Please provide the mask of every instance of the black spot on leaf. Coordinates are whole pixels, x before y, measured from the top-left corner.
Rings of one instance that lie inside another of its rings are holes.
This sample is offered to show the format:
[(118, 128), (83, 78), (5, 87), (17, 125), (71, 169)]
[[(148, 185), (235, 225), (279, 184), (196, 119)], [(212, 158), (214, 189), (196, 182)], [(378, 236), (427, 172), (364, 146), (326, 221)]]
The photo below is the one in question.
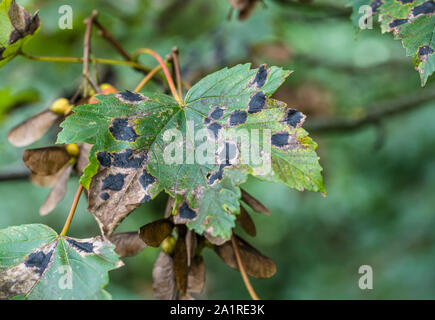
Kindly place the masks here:
[(139, 181), (144, 189), (146, 189), (149, 185), (153, 184), (156, 180), (152, 175), (145, 170), (144, 170), (143, 174), (139, 177)]
[(205, 118), (204, 120), (204, 124), (206, 124), (206, 125), (210, 123), (212, 121), (208, 118)]
[(382, 0), (374, 0), (370, 5), (372, 9), (372, 13), (375, 13), (382, 5)]
[(98, 160), (101, 165), (106, 167), (110, 167), (111, 163), (111, 159), (110, 154), (105, 151), (104, 152), (100, 152), (97, 154), (97, 158)]
[(73, 247), (81, 251), (87, 252), (88, 253), (92, 253), (94, 248), (94, 247), (93, 243), (87, 242), (79, 242), (72, 239), (66, 239), (69, 244)]
[(219, 131), (222, 127), (223, 126), (218, 123), (214, 123), (210, 124), (207, 128), (212, 131), (216, 139), (217, 137), (218, 139)]
[(216, 107), (210, 114), (210, 118), (214, 120), (218, 120), (222, 117), (224, 113), (224, 109), (220, 107)]
[(396, 19), (392, 21), (389, 25), (389, 27), (394, 28), (403, 24), (407, 23), (408, 21), (408, 19)]
[(119, 173), (114, 175), (111, 174), (106, 177), (103, 181), (102, 191), (103, 190), (109, 190), (118, 191), (122, 190), (122, 189), (124, 185), (124, 178), (128, 175)]
[(420, 59), (424, 56), (433, 54), (434, 51), (430, 46), (426, 45), (421, 47), (418, 49), (418, 55)]
[(294, 109), (289, 109), (284, 119), (284, 120), (288, 125), (293, 127), (295, 128), (301, 125), (305, 118), (305, 116), (300, 112)]
[(272, 145), (276, 146), (277, 147), (282, 147), (288, 144), (289, 137), (289, 133), (287, 132), (283, 132), (281, 133), (277, 133), (273, 135), (272, 134), (271, 141)]
[(251, 99), (248, 105), (248, 112), (251, 113), (255, 113), (259, 112), (265, 107), (266, 103), (266, 97), (264, 93), (260, 91), (261, 92), (257, 92)]
[(40, 251), (32, 253), (28, 256), (24, 263), (27, 267), (31, 268), (32, 267), (37, 267), (37, 271), (40, 276), (44, 272), (48, 265), (51, 259), (54, 249), (51, 249), (46, 255), (44, 252)]
[(138, 138), (138, 136), (134, 129), (130, 126), (129, 127), (128, 119), (121, 119), (119, 118), (114, 120), (109, 130), (112, 134), (116, 140), (133, 142), (134, 141)]
[(105, 192), (101, 194), (100, 197), (101, 199), (105, 201), (109, 199), (110, 197), (110, 195), (106, 192)]
[(259, 88), (263, 87), (266, 81), (268, 75), (266, 65), (261, 65), (258, 70), (253, 81), (251, 85), (252, 86), (256, 85), (257, 88)]
[(188, 206), (187, 202), (184, 202), (180, 207), (178, 210), (178, 213), (181, 218), (186, 219), (192, 220), (193, 219), (197, 216), (197, 213)]
[(417, 0), (397, 0), (403, 4), (406, 4), (411, 3)]
[(230, 126), (234, 126), (238, 125), (243, 124), (245, 123), (247, 119), (247, 115), (246, 111), (242, 111), (236, 110), (230, 116)]
[(435, 13), (435, 5), (434, 1), (427, 1), (420, 5), (413, 8), (412, 10), (412, 14), (415, 16), (417, 16), (421, 14), (430, 14)]
[(142, 164), (146, 157), (143, 154), (137, 157), (134, 157), (132, 149), (126, 149), (125, 152), (115, 153), (112, 154), (113, 158), (113, 162), (112, 163), (115, 167), (124, 168), (132, 168), (136, 169), (140, 168)]
[(209, 173), (208, 179), (208, 183), (209, 185), (213, 185), (216, 181), (218, 181), (222, 180), (224, 171), (223, 173), (224, 168), (228, 166), (228, 164), (221, 164), (219, 167), (218, 171), (214, 172), (210, 174)]
[(137, 104), (147, 99), (145, 96), (139, 93), (128, 91), (130, 90), (126, 90), (116, 95), (119, 100), (125, 103), (130, 104)]

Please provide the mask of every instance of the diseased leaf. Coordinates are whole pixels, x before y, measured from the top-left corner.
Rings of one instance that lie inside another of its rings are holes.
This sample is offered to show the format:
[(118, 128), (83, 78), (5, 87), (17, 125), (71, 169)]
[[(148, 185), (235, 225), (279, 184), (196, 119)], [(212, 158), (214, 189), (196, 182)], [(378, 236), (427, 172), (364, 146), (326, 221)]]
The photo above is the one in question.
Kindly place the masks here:
[(51, 147), (47, 147), (35, 149), (28, 149), (24, 151), (23, 156), (23, 160), (27, 167), (34, 173), (40, 175), (47, 175), (45, 176), (53, 175), (60, 171), (69, 161), (71, 157), (65, 149), (64, 147), (55, 146)]
[(378, 18), (381, 24), (381, 29), (383, 33), (388, 32), (392, 32), (396, 40), (401, 40), (403, 45), (406, 50), (406, 55), (413, 57), (415, 69), (419, 72), (422, 86), (426, 84), (428, 78), (435, 70), (435, 57), (434, 53), (435, 47), (435, 41), (434, 37), (435, 29), (435, 2), (432, 0), (412, 0), (352, 0), (352, 3), (354, 11), (352, 17), (353, 22), (357, 28), (363, 14), (358, 14), (359, 8), (363, 5), (367, 5), (371, 7), (373, 16)]
[[(240, 207), (239, 200), (241, 196), (239, 185), (245, 182), (248, 174), (270, 181), (281, 182), (295, 189), (325, 192), (318, 158), (315, 152), (316, 145), (301, 126), (305, 118), (303, 114), (270, 97), (291, 72), (275, 67), (268, 68), (264, 65), (257, 69), (250, 69), (249, 63), (218, 71), (202, 79), (189, 90), (182, 105), (178, 105), (172, 97), (153, 93), (140, 94), (127, 91), (115, 94), (97, 96), (98, 103), (77, 106), (61, 125), (63, 129), (58, 136), (58, 143), (88, 143), (93, 145), (87, 166), (81, 179), (82, 185), (89, 189), (89, 209), (97, 219), (104, 234), (108, 234), (134, 209), (144, 202), (151, 201), (162, 189), (176, 199), (173, 210), (174, 224), (184, 223), (200, 235), (206, 230), (211, 236), (226, 239), (230, 237)], [(259, 163), (245, 162), (238, 142), (240, 132), (258, 132), (260, 143), (257, 154), (263, 161)], [(195, 132), (207, 128), (206, 142), (218, 137), (219, 147), (211, 156), (211, 161), (204, 164), (196, 160), (205, 139), (195, 139)], [(174, 151), (181, 150), (181, 161), (176, 157), (167, 162), (168, 149)], [(175, 132), (183, 132), (182, 139), (175, 142), (166, 138)]]
[(170, 235), (173, 229), (173, 223), (167, 219), (161, 219), (154, 221), (145, 225), (140, 228), (139, 233), (141, 239), (148, 245), (154, 247), (159, 247), (163, 240)]
[(34, 36), (39, 29), (40, 25), (40, 21), (37, 13), (31, 15), (22, 7), (17, 4), (15, 0), (2, 0), (0, 3), (0, 68), (17, 55), (19, 51), (26, 42)]
[[(261, 254), (260, 252), (238, 236), (236, 236), (236, 240), (238, 245), (240, 256), (242, 262), (247, 274), (253, 277), (258, 278), (268, 278), (274, 275), (276, 271), (276, 266), (274, 262), (269, 258)], [(215, 251), (224, 262), (229, 266), (234, 269), (238, 270), (238, 266), (237, 262), (232, 245), (232, 242), (227, 242), (221, 246), (215, 246)]]
[[(8, 141), (13, 145), (17, 147), (22, 147), (27, 146), (39, 140), (48, 130), (61, 116), (49, 110), (45, 110), (38, 114), (33, 116), (22, 123), (18, 125), (9, 131), (8, 136)], [(1, 66), (1, 60), (0, 63)]]
[(175, 272), (173, 258), (169, 255), (162, 251), (161, 251), (154, 265), (152, 274), (153, 280), (153, 288), (154, 294), (157, 299), (164, 300), (175, 300), (177, 293), (175, 277)]
[(114, 234), (110, 236), (110, 241), (116, 245), (115, 252), (123, 257), (128, 257), (137, 255), (139, 253), (147, 246), (142, 240), (139, 236), (138, 232), (126, 232)]
[(108, 272), (122, 265), (118, 255), (114, 251), (114, 245), (100, 237), (85, 239), (76, 239), (59, 235), (49, 227), (39, 224), (29, 224), (0, 230), (0, 299), (7, 299), (21, 295), (22, 298), (31, 299), (99, 299), (108, 295), (101, 290), (108, 282)]
[(256, 229), (255, 224), (251, 217), (244, 207), (242, 205), (240, 208), (240, 212), (237, 216), (236, 222), (244, 229), (246, 233), (253, 237), (257, 236), (256, 235)]
[(59, 176), (57, 180), (44, 203), (39, 209), (40, 215), (44, 216), (48, 214), (55, 209), (57, 205), (64, 197), (66, 193), (67, 187), (67, 182), (71, 174), (72, 169), (72, 165), (68, 164), (61, 170)]

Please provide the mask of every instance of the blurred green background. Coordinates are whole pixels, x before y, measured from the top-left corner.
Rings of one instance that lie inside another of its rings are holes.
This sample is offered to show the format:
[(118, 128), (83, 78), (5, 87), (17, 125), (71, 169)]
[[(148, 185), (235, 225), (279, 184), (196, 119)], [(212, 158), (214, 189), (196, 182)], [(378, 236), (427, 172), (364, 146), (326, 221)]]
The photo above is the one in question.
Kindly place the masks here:
[[(328, 196), (292, 190), (285, 187), (251, 179), (244, 187), (263, 202), (272, 212), (271, 217), (253, 213), (258, 235), (253, 239), (239, 231), (251, 243), (277, 263), (278, 271), (273, 278), (251, 281), (259, 296), (264, 299), (435, 299), (435, 135), (433, 129), (435, 121), (435, 101), (412, 111), (351, 133), (312, 135), (318, 144)], [(17, 1), (31, 13), (39, 8), (42, 25), (40, 32), (24, 49), (28, 54), (52, 56), (81, 56), (84, 30), (83, 19), (97, 8), (100, 20), (130, 52), (140, 47), (151, 47), (164, 56), (175, 46), (179, 48), (183, 80), (193, 83), (207, 73), (242, 62), (275, 64), (295, 71), (275, 96), (306, 113), (309, 120), (315, 117), (353, 116), (364, 113), (371, 103), (431, 90), (435, 85), (430, 79), (425, 89), (420, 89), (420, 79), (399, 41), (394, 41), (391, 35), (382, 35), (377, 29), (356, 33), (351, 24), (345, 0), (318, 1), (301, 5), (286, 1), (265, 0), (267, 9), (260, 4), (248, 21), (237, 21), (235, 13), (230, 21), (226, 19), (230, 6), (226, 0), (148, 0), (99, 1), (95, 0), (55, 1)], [(21, 158), (23, 149), (15, 148), (7, 142), (6, 135), (11, 128), (30, 116), (46, 108), (58, 97), (72, 94), (81, 81), (81, 65), (32, 61), (18, 57), (0, 70), (0, 228), (27, 223), (44, 223), (59, 231), (63, 225), (77, 186), (77, 176), (70, 180), (67, 195), (55, 211), (43, 218), (37, 212), (50, 190), (33, 185), (25, 179), (9, 180), (6, 175), (25, 170)], [(107, 288), (115, 299), (152, 299), (151, 269), (160, 249), (148, 248), (135, 257), (124, 259), (126, 266), (110, 273), (111, 282)], [(226, 266), (210, 249), (204, 253), (207, 272), (206, 288), (202, 298), (213, 299), (249, 299), (239, 273)], [(162, 216), (166, 201), (166, 195), (160, 195), (157, 199), (138, 208), (123, 223), (117, 231), (131, 231)], [(128, 68), (99, 66), (100, 75), (120, 89), (133, 89), (143, 75)], [(69, 232), (73, 237), (88, 237), (98, 234), (98, 228), (83, 198)], [(121, 59), (95, 32), (92, 44), (94, 56)], [(373, 290), (360, 290), (358, 269), (362, 265), (371, 265), (374, 273)], [(60, 30), (58, 9), (63, 3), (73, 7), (73, 30)], [(50, 132), (31, 148), (53, 144), (56, 132)], [(143, 64), (156, 65), (151, 59), (142, 59)], [(149, 89), (163, 90), (155, 84), (149, 84)]]

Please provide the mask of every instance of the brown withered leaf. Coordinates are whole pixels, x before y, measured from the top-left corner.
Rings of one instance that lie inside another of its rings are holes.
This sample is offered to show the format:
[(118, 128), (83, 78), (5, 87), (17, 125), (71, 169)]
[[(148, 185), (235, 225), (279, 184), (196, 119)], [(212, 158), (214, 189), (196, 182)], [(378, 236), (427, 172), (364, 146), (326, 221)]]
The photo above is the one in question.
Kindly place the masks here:
[(140, 238), (148, 245), (154, 247), (159, 247), (162, 242), (166, 237), (170, 235), (173, 229), (173, 223), (167, 219), (160, 219), (155, 221), (154, 221), (145, 225), (140, 228), (139, 233)]
[(79, 145), (79, 148), (80, 152), (77, 159), (76, 168), (78, 174), (80, 177), (83, 173), (83, 171), (89, 163), (89, 154), (90, 150), (92, 147), (92, 145), (87, 143), (83, 143)]
[(137, 255), (141, 251), (147, 246), (142, 240), (139, 236), (138, 232), (125, 232), (123, 233), (118, 233), (111, 235), (109, 239), (112, 243), (116, 245), (115, 252), (123, 257), (129, 257)]
[(242, 196), (242, 201), (244, 202), (255, 211), (259, 213), (264, 213), (268, 215), (270, 215), (270, 211), (259, 201), (251, 195), (246, 191), (242, 189), (241, 188)]
[(89, 205), (88, 209), (95, 217), (100, 227), (101, 231), (105, 236), (109, 236), (128, 214), (143, 203), (151, 200), (153, 196), (150, 189), (157, 184), (156, 178), (149, 174), (145, 167), (148, 155), (146, 151), (134, 151), (127, 148), (124, 152), (114, 153), (101, 152), (97, 154), (97, 158), (100, 164), (97, 173), (92, 179), (89, 190)]
[(176, 243), (175, 247), (174, 256), (174, 261), (175, 277), (177, 288), (181, 296), (185, 295), (187, 289), (188, 273), (187, 257), (186, 246), (184, 238), (179, 236)]
[(240, 208), (240, 212), (237, 216), (236, 219), (236, 223), (237, 223), (244, 229), (247, 234), (253, 237), (257, 236), (256, 235), (256, 229), (255, 224), (251, 217), (244, 207), (241, 204)]
[(64, 197), (66, 193), (67, 187), (67, 183), (72, 171), (72, 165), (68, 164), (61, 170), (60, 174), (56, 182), (50, 192), (44, 203), (39, 209), (40, 215), (44, 216), (48, 214), (55, 209), (57, 205)]
[(204, 288), (205, 280), (205, 265), (202, 257), (197, 255), (192, 260), (189, 270), (188, 274), (187, 291), (188, 294), (200, 294)]
[(27, 35), (32, 34), (39, 28), (40, 22), (37, 11), (33, 16), (24, 9), (24, 8), (17, 4), (15, 0), (12, 0), (9, 10), (8, 15), (11, 23), (14, 28), (10, 34), (8, 44), (12, 44), (23, 38)]
[(23, 147), (31, 144), (34, 142), (39, 140), (48, 130), (61, 116), (49, 110), (46, 110), (38, 114), (37, 114), (26, 120), (9, 131), (8, 136), (8, 141), (13, 145), (17, 147)]
[[(245, 269), (247, 274), (255, 278), (268, 278), (274, 275), (276, 271), (276, 264), (269, 258), (261, 254), (260, 252), (238, 236), (235, 236), (239, 250), (241, 260)], [(234, 269), (238, 270), (237, 262), (232, 245), (232, 242), (228, 242), (220, 246), (215, 246), (215, 251), (222, 260), (229, 266)]]
[(161, 251), (154, 265), (152, 273), (153, 283), (153, 288), (154, 294), (157, 299), (164, 300), (174, 300), (177, 294), (174, 263), (173, 258), (169, 255), (162, 251)]
[(34, 149), (28, 149), (24, 151), (23, 156), (23, 160), (27, 167), (34, 173), (38, 175), (43, 175), (48, 176), (53, 175), (60, 171), (70, 160), (70, 156), (64, 147), (58, 146), (47, 147)]
[(195, 251), (197, 247), (197, 242), (196, 233), (193, 231), (189, 229), (188, 228), (185, 239), (186, 244), (187, 258), (187, 262), (189, 267), (191, 264), (192, 257), (195, 255)]

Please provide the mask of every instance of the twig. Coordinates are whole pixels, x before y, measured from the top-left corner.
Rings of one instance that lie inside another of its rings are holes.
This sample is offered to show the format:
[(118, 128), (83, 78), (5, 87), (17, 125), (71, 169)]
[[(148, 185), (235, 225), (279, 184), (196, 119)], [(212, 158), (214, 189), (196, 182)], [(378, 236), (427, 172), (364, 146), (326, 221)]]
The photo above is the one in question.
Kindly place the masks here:
[(123, 47), (112, 35), (98, 20), (96, 17), (94, 20), (93, 18), (93, 23), (99, 30), (99, 34), (110, 43), (119, 54), (127, 61), (132, 61), (131, 55), (126, 51)]
[[(93, 22), (94, 18), (98, 15), (98, 11), (94, 10), (91, 15), (91, 16), (86, 19), (85, 20), (86, 28), (84, 40), (83, 62), (83, 77), (85, 78), (85, 82), (90, 80), (89, 73), (89, 60), (91, 49), (91, 35)], [(84, 96), (87, 96), (87, 86), (85, 83), (84, 90)]]
[(236, 240), (234, 236), (234, 234), (232, 234), (231, 239), (234, 253), (235, 253), (236, 258), (238, 267), (243, 279), (245, 285), (250, 295), (253, 300), (260, 300), (256, 293), (255, 292), (251, 284), (247, 275), (241, 259)]
[(162, 69), (163, 68), (159, 65), (158, 65), (148, 73), (136, 87), (134, 90), (136, 92), (140, 91), (145, 85), (156, 73)]
[(309, 119), (304, 127), (311, 133), (351, 132), (369, 125), (378, 123), (383, 119), (416, 109), (425, 103), (435, 99), (435, 88), (429, 89), (418, 90), (415, 94), (404, 96), (387, 101), (373, 104), (364, 108), (368, 110), (365, 115), (358, 117), (316, 118)]
[(7, 181), (20, 180), (29, 178), (31, 173), (29, 170), (21, 170), (23, 171), (8, 172), (0, 173), (0, 182)]
[(64, 226), (60, 234), (61, 235), (66, 235), (77, 207), (81, 194), (83, 190), (83, 186), (81, 185), (79, 185), (71, 208)]
[(171, 56), (172, 58), (172, 62), (174, 66), (175, 70), (176, 82), (177, 86), (178, 94), (183, 101), (183, 98), (182, 87), (181, 80), (180, 67), (178, 57), (179, 52), (177, 47), (174, 47), (172, 50)]

